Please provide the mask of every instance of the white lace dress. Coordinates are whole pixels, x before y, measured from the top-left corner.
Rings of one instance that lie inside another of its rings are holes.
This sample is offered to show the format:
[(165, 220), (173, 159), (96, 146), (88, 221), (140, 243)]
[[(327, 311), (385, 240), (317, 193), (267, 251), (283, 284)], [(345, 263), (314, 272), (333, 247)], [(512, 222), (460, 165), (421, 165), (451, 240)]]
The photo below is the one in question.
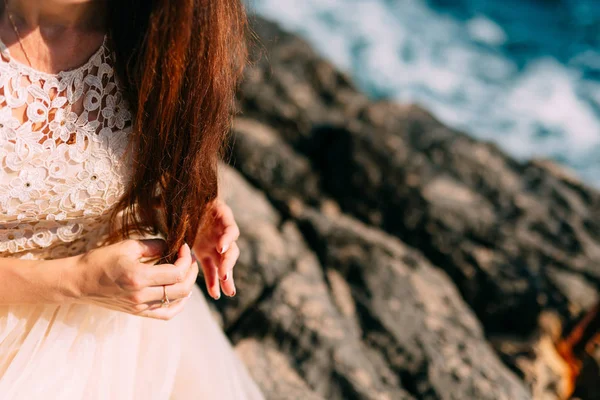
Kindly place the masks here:
[[(100, 244), (107, 231), (109, 212), (121, 195), (131, 173), (131, 155), (125, 151), (129, 135), (132, 117), (120, 92), (111, 63), (111, 55), (106, 40), (82, 67), (55, 74), (42, 73), (12, 59), (5, 45), (0, 43), (0, 256), (28, 259), (54, 259), (78, 254)], [(233, 350), (229, 341), (211, 315), (202, 292), (196, 286), (185, 311), (170, 321), (162, 321), (135, 316), (90, 305), (0, 305), (0, 399), (103, 399), (263, 399), (262, 394)]]

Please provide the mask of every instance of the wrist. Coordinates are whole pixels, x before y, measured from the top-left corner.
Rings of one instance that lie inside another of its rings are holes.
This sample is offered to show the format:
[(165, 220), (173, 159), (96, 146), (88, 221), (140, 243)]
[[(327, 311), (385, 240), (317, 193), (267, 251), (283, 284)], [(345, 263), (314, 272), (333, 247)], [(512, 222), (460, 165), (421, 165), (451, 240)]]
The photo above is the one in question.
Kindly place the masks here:
[(81, 282), (81, 272), (82, 256), (75, 256), (48, 261), (53, 264), (45, 267), (49, 277), (47, 281), (50, 287), (49, 293), (51, 297), (49, 300), (54, 303), (63, 303), (76, 302), (82, 297)]

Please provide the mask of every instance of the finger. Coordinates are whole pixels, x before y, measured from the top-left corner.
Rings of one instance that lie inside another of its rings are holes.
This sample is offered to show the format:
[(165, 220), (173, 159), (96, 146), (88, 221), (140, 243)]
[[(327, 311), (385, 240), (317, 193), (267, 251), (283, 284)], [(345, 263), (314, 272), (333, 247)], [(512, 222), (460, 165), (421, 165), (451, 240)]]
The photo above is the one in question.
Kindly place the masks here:
[(130, 298), (135, 303), (144, 303), (159, 302), (163, 299), (165, 292), (169, 300), (174, 300), (186, 297), (192, 289), (197, 277), (199, 271), (197, 263), (191, 263), (191, 259), (185, 276), (182, 281), (168, 285), (150, 286), (132, 294)]
[(226, 225), (222, 233), (217, 242), (217, 251), (222, 254), (226, 253), (230, 249), (232, 244), (239, 238), (240, 234), (239, 229), (235, 222), (231, 225)]
[(137, 254), (139, 258), (146, 258), (151, 259), (156, 258), (160, 258), (164, 253), (167, 249), (166, 243), (163, 239), (157, 238), (149, 239), (135, 240), (138, 245)]
[(214, 266), (218, 269), (222, 262), (222, 255), (216, 249), (208, 249), (203, 256), (211, 258), (212, 261)]
[(218, 218), (223, 228), (220, 236), (217, 242), (217, 251), (222, 254), (226, 252), (229, 248), (231, 244), (239, 238), (240, 232), (236, 222), (231, 208), (224, 204), (218, 207)]
[(226, 253), (222, 255), (220, 264), (218, 267), (218, 275), (221, 280), (226, 281), (230, 278), (232, 274), (232, 270), (239, 257), (240, 253), (239, 247), (236, 242), (233, 242), (230, 249)]
[[(163, 307), (162, 301), (152, 301), (154, 302), (145, 303), (133, 306), (130, 304), (125, 307), (121, 307), (121, 311), (122, 311), (134, 314), (140, 314), (146, 311), (154, 310), (158, 308)], [(184, 301), (189, 297), (169, 301), (169, 306)]]
[(236, 290), (233, 276), (231, 273), (230, 276), (226, 281), (220, 280), (222, 291), (226, 296), (232, 297), (236, 294)]
[(213, 250), (207, 250), (205, 256), (204, 254), (204, 258), (209, 258), (212, 262), (213, 263), (208, 265), (212, 265), (215, 270), (215, 274), (217, 277), (217, 279), (220, 279), (218, 272), (221, 265), (222, 264), (223, 256), (216, 251), (216, 249), (211, 249)]
[[(165, 307), (163, 305), (162, 300), (160, 301), (156, 301), (148, 303), (145, 303), (144, 306), (146, 306), (146, 310), (154, 310), (161, 307)], [(185, 297), (173, 300), (169, 300), (169, 306), (173, 305), (186, 300), (188, 296)]]
[(150, 309), (137, 313), (137, 315), (149, 318), (164, 320), (169, 320), (173, 318), (183, 310), (186, 304), (189, 299), (185, 298), (177, 302), (173, 302), (167, 307), (158, 306), (154, 306)]
[(191, 253), (191, 249), (187, 243), (185, 243), (179, 248), (178, 255), (178, 259), (173, 263), (178, 266), (184, 265), (185, 266), (189, 266), (193, 262)]
[(210, 257), (205, 257), (200, 264), (202, 268), (206, 286), (208, 292), (210, 296), (217, 300), (220, 298), (220, 291), (218, 279), (216, 266), (213, 261)]
[(186, 298), (192, 289), (197, 279), (199, 269), (198, 265), (194, 262), (189, 270), (188, 274), (183, 282), (170, 285), (166, 285), (160, 295), (160, 299), (162, 299), (166, 290), (167, 295), (170, 300), (174, 300), (184, 298)]
[(144, 268), (144, 280), (147, 284), (147, 286), (155, 286), (170, 285), (184, 281), (193, 262), (190, 246), (186, 243), (179, 248), (178, 257), (174, 264), (159, 264), (147, 267)]
[(143, 277), (143, 281), (145, 282), (145, 286), (155, 286), (170, 285), (184, 281), (191, 266), (191, 264), (186, 265), (184, 264), (179, 265), (169, 264), (157, 264), (155, 265), (144, 268)]

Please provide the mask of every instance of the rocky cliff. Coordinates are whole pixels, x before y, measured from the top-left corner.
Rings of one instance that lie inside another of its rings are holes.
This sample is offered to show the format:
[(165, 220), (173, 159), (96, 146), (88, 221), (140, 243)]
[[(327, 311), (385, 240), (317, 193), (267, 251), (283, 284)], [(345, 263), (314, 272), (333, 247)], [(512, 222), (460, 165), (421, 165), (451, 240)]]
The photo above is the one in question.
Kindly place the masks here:
[(588, 400), (598, 393), (598, 369), (588, 342), (585, 347), (585, 373), (559, 355), (555, 348), (598, 301), (600, 277), (600, 195), (547, 161), (516, 162), (491, 144), (479, 142), (438, 122), (431, 114), (416, 106), (372, 101), (354, 87), (350, 79), (313, 51), (303, 40), (257, 18), (254, 27), (260, 41), (239, 96), (240, 115), (235, 124), (228, 166), (223, 168), (222, 184), (241, 228), (241, 256), (235, 272), (238, 295), (213, 303), (224, 328), (269, 399), (561, 399), (573, 393)]

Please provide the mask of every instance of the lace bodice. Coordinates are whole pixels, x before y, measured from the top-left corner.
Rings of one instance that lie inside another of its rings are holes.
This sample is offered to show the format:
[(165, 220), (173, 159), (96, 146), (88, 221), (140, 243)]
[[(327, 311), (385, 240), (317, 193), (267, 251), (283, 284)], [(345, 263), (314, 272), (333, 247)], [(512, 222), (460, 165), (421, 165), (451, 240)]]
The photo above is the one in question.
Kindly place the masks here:
[(105, 41), (87, 62), (78, 68), (54, 74), (43, 73), (12, 59), (6, 46), (0, 42), (0, 201), (0, 255), (27, 258), (56, 258), (79, 253), (96, 243), (106, 231), (110, 211), (123, 193), (131, 171), (131, 152), (125, 152), (131, 127), (131, 114), (124, 100), (111, 64), (112, 55)]

